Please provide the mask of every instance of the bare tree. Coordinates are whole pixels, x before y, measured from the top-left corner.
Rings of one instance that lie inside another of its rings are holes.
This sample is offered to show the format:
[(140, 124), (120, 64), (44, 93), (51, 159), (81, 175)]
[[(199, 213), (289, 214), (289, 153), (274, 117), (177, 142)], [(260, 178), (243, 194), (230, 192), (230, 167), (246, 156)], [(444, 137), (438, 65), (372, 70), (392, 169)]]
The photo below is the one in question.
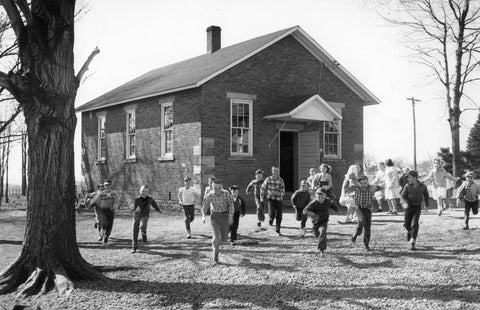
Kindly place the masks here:
[(417, 169), (420, 176), (425, 176), (432, 170), (433, 166), (432, 162), (429, 160), (422, 160), (424, 161), (420, 161), (417, 165)]
[(371, 174), (374, 173), (378, 161), (373, 154), (367, 153), (365, 153), (363, 159), (363, 165), (366, 172)]
[(12, 292), (19, 288), (19, 295), (30, 295), (51, 290), (56, 287), (60, 295), (68, 295), (73, 289), (72, 280), (95, 280), (106, 279), (81, 257), (76, 240), (75, 217), (74, 147), (73, 143), (76, 120), (74, 102), (81, 79), (93, 58), (99, 51), (95, 49), (76, 76), (74, 69), (74, 32), (75, 0), (0, 0), (0, 4), (6, 12), (13, 34), (18, 45), (18, 65), (12, 67), (8, 73), (0, 71), (0, 88), (4, 88), (16, 99), (23, 110), (28, 136), (28, 171), (27, 218), (26, 229), (21, 254), (0, 276), (0, 293)]
[[(15, 64), (14, 67), (17, 66), (18, 55), (17, 40), (12, 39), (8, 32), (11, 32), (11, 27), (8, 19), (4, 14), (0, 14), (0, 59), (1, 63), (11, 63)], [(14, 98), (8, 93), (6, 93), (4, 87), (0, 87), (0, 105), (3, 111), (8, 111), (8, 113), (2, 113), (2, 117), (0, 120), (0, 133), (7, 129), (8, 126), (13, 123), (22, 110), (21, 106), (14, 102)], [(12, 102), (15, 107), (10, 109)]]
[[(480, 1), (461, 0), (379, 0), (383, 4), (379, 10), (396, 8), (396, 11), (382, 12), (382, 16), (391, 23), (405, 27), (410, 30), (406, 43), (414, 52), (415, 61), (429, 69), (435, 81), (439, 82), (444, 90), (445, 105), (448, 112), (448, 119), (451, 135), (453, 162), (453, 174), (458, 176), (461, 159), (460, 150), (460, 116), (463, 111), (473, 109), (478, 109), (478, 106), (472, 106), (473, 102), (469, 97), (467, 91), (470, 84), (479, 80), (480, 28)], [(468, 106), (465, 99), (472, 101)]]

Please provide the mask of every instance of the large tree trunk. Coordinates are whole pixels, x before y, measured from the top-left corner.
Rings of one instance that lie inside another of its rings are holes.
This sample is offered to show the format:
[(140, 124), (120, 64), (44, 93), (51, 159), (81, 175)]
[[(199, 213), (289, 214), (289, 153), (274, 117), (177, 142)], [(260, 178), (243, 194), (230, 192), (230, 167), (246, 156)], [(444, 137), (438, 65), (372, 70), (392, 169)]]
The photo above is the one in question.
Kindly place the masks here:
[(62, 116), (46, 118), (33, 109), (26, 109), (25, 112), (30, 146), (28, 150), (29, 159), (27, 219), (27, 223), (22, 252), (18, 259), (5, 271), (0, 279), (0, 293), (12, 291), (20, 286), (19, 295), (29, 295), (47, 291), (56, 286), (61, 294), (68, 294), (74, 288), (69, 278), (75, 280), (94, 280), (103, 279), (102, 275), (95, 271), (80, 255), (76, 240), (76, 230), (74, 200), (75, 189), (74, 178), (74, 134), (76, 118), (73, 112), (67, 119)]
[(451, 136), (452, 146), (452, 164), (453, 176), (457, 177), (461, 175), (463, 173), (460, 171), (461, 163), (460, 140), (459, 119), (459, 114), (458, 116), (452, 115), (452, 117), (449, 123), (450, 123)]
[[(25, 296), (48, 291), (56, 286), (60, 294), (69, 294), (73, 288), (71, 280), (95, 280), (106, 279), (81, 257), (76, 240), (74, 156), (74, 134), (76, 123), (74, 104), (79, 79), (74, 74), (73, 50), (74, 36), (74, 0), (61, 0), (49, 1), (31, 0), (31, 9), (25, 8), (23, 1), (17, 2), (2, 0), (2, 4), (7, 11), (19, 43), (21, 70), (9, 75), (4, 84), (23, 108), (28, 135), (28, 179), (27, 202), (27, 221), (22, 251), (19, 257), (0, 276), (0, 294), (19, 289), (19, 295)], [(21, 26), (22, 19), (18, 12), (18, 8), (27, 13), (24, 20), (31, 25)]]

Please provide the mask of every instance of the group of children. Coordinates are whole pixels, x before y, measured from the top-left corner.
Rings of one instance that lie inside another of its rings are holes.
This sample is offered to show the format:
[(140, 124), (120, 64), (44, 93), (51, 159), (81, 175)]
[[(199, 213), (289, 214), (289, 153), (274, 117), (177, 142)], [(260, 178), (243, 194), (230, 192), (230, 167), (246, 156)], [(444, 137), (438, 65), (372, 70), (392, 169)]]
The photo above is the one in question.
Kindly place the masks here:
[[(445, 207), (446, 185), (446, 180), (457, 181), (461, 178), (452, 177), (444, 168), (444, 162), (438, 157), (434, 162), (434, 169), (421, 181), (417, 171), (405, 170), (402, 176), (398, 175), (393, 161), (389, 159), (379, 164), (379, 170), (370, 185), (367, 176), (361, 174), (361, 167), (357, 164), (351, 165), (348, 170), (343, 182), (339, 204), (348, 208), (345, 223), (352, 222), (355, 214), (357, 218), (357, 226), (351, 238), (352, 243), (356, 242), (357, 237), (363, 233), (363, 241), (366, 250), (370, 250), (369, 244), (370, 238), (372, 212), (374, 208), (374, 201), (377, 200), (379, 211), (382, 210), (382, 198), (387, 201), (389, 208), (388, 214), (396, 215), (397, 198), (404, 210), (404, 226), (407, 231), (407, 240), (409, 241), (411, 250), (416, 250), (416, 244), (419, 228), (419, 220), (423, 205), (427, 211), (429, 206), (429, 191), (424, 182), (432, 182), (433, 198), (437, 201), (439, 217)], [(318, 189), (332, 190), (330, 171), (330, 167), (321, 164), (320, 169), (321, 173), (316, 173), (315, 169), (310, 169), (310, 175), (307, 180), (301, 182), (301, 187), (292, 195), (292, 203), (295, 209), (296, 218), (300, 223), (300, 235), (304, 237), (306, 217), (302, 212), (310, 202), (309, 193)], [(480, 190), (480, 184), (473, 182), (474, 172), (467, 172), (464, 176), (465, 180), (457, 190), (457, 205), (464, 205), (464, 230), (469, 230), (470, 210), (474, 215), (478, 214), (478, 210)], [(336, 202), (327, 191), (326, 199), (334, 207)], [(326, 247), (320, 237), (319, 248), (322, 252)], [(314, 219), (314, 232), (317, 233)], [(322, 183), (318, 182), (322, 178)]]
[[(343, 182), (340, 199), (336, 200), (333, 194), (333, 185), (329, 165), (321, 164), (319, 173), (311, 169), (309, 178), (301, 181), (300, 188), (290, 197), (295, 213), (295, 218), (300, 224), (299, 231), (302, 238), (305, 234), (305, 225), (309, 216), (312, 220), (314, 235), (319, 238), (317, 249), (323, 254), (326, 249), (327, 237), (327, 226), (329, 218), (329, 208), (339, 212), (338, 204), (348, 207), (346, 222), (356, 214), (357, 225), (350, 239), (353, 244), (363, 232), (363, 241), (366, 250), (370, 250), (371, 219), (374, 201), (378, 199), (380, 191), (384, 191), (383, 197), (390, 201), (399, 197), (403, 208), (405, 209), (404, 224), (411, 250), (416, 250), (415, 246), (419, 229), (419, 220), (423, 203), (428, 209), (429, 197), (427, 187), (420, 181), (417, 171), (409, 171), (404, 175), (403, 186), (398, 190), (400, 180), (388, 181), (389, 168), (394, 166), (390, 159), (379, 170), (373, 181), (370, 185), (367, 176), (361, 174), (359, 165), (350, 166)], [(239, 219), (246, 214), (246, 202), (239, 194), (239, 187), (235, 185), (231, 186), (228, 191), (223, 189), (221, 182), (212, 177), (205, 191), (202, 209), (203, 219), (211, 212), (214, 260), (218, 261), (219, 244), (225, 242), (229, 232), (231, 245), (235, 244), (238, 237)], [(272, 175), (264, 180), (262, 170), (255, 171), (255, 178), (246, 187), (245, 194), (253, 193), (256, 207), (257, 224), (260, 228), (265, 219), (265, 210), (267, 206), (270, 226), (276, 220), (275, 230), (280, 235), (285, 187), (278, 167), (272, 167)], [(96, 221), (95, 225), (99, 233), (99, 241), (106, 245), (113, 226), (114, 211), (118, 206), (118, 196), (111, 188), (112, 180), (107, 180), (99, 186), (97, 191), (87, 196), (87, 205), (95, 208)], [(160, 212), (160, 208), (149, 194), (148, 186), (144, 185), (140, 188), (140, 196), (135, 199), (132, 211), (133, 223), (132, 252), (136, 253), (138, 246), (138, 235), (140, 231), (143, 242), (147, 242), (147, 229), (150, 207)], [(474, 214), (478, 213), (480, 185), (473, 181), (474, 174), (468, 171), (465, 175), (466, 180), (458, 189), (458, 204), (464, 203), (465, 209), (465, 229), (469, 229), (469, 220), (470, 210)], [(183, 186), (178, 191), (178, 200), (183, 210), (185, 218), (186, 238), (191, 239), (191, 223), (195, 217), (195, 204), (201, 197), (193, 186), (191, 177), (185, 177)], [(440, 178), (446, 178), (450, 176), (443, 172), (439, 164), (436, 169), (422, 181), (431, 180), (434, 186), (434, 197), (444, 197), (441, 188), (443, 184)], [(218, 224), (214, 223), (214, 217), (219, 219)], [(390, 214), (396, 214), (396, 207), (395, 212), (390, 209)]]

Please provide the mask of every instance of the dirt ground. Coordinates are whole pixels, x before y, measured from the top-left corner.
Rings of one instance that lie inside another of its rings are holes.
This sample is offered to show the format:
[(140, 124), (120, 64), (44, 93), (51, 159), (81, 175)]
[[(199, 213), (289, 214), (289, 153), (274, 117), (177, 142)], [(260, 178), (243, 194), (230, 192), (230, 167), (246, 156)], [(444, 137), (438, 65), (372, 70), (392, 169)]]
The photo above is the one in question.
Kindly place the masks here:
[[(382, 213), (373, 213), (371, 252), (365, 252), (360, 236), (356, 244), (351, 244), (349, 238), (355, 226), (350, 224), (338, 224), (344, 216), (332, 214), (328, 228), (328, 247), (326, 256), (322, 257), (316, 250), (316, 239), (311, 232), (311, 222), (307, 223), (308, 233), (301, 238), (291, 208), (285, 210), (281, 236), (277, 236), (273, 227), (257, 228), (255, 215), (249, 214), (240, 219), (240, 241), (258, 241), (256, 245), (226, 245), (221, 248), (220, 264), (214, 265), (211, 259), (210, 227), (209, 220), (204, 224), (198, 214), (192, 225), (193, 239), (186, 240), (182, 215), (166, 215), (152, 212), (148, 229), (149, 243), (140, 245), (139, 253), (131, 254), (131, 219), (128, 213), (117, 214), (110, 244), (105, 247), (98, 243), (92, 213), (84, 212), (77, 215), (77, 239), (83, 257), (113, 280), (105, 283), (76, 283), (76, 288), (69, 299), (60, 298), (53, 292), (43, 296), (15, 301), (14, 294), (0, 296), (0, 309), (10, 309), (17, 303), (49, 309), (313, 309), (480, 309), (480, 217), (473, 216), (469, 231), (463, 231), (463, 212), (460, 208), (447, 211), (439, 218), (434, 211), (422, 212), (417, 252), (410, 251), (403, 226), (403, 212), (395, 216)], [(25, 223), (25, 210), (0, 208), (0, 269), (4, 268), (20, 253)]]

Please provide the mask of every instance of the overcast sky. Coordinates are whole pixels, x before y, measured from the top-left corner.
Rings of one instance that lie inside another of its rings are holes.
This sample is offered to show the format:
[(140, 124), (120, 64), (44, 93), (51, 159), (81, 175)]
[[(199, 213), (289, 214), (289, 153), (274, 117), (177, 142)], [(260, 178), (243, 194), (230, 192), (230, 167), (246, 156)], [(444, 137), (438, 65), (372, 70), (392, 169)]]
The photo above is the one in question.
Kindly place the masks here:
[[(420, 161), (434, 155), (441, 146), (450, 147), (451, 143), (446, 112), (438, 86), (428, 82), (428, 72), (422, 66), (412, 62), (407, 49), (403, 44), (403, 33), (401, 29), (386, 25), (367, 4), (372, 1), (354, 0), (299, 0), (295, 1), (263, 0), (228, 1), (224, 0), (176, 0), (172, 1), (144, 0), (94, 0), (87, 5), (88, 11), (80, 17), (76, 25), (75, 57), (77, 70), (96, 46), (102, 51), (94, 60), (78, 93), (76, 104), (77, 107), (152, 69), (206, 53), (206, 27), (216, 24), (222, 28), (222, 46), (224, 47), (292, 26), (299, 25), (364, 85), (382, 101), (381, 105), (365, 107), (364, 126), (364, 152), (382, 160), (389, 158), (402, 158), (413, 163), (413, 152), (412, 105), (405, 98), (413, 96), (422, 100), (417, 106), (417, 160)], [(468, 133), (478, 114), (471, 111), (461, 117), (461, 148), (464, 149)], [(76, 135), (76, 178), (80, 179), (80, 134)], [(470, 91), (471, 97), (478, 98), (480, 84), (475, 91)], [(12, 183), (20, 180), (18, 172), (10, 177)]]

